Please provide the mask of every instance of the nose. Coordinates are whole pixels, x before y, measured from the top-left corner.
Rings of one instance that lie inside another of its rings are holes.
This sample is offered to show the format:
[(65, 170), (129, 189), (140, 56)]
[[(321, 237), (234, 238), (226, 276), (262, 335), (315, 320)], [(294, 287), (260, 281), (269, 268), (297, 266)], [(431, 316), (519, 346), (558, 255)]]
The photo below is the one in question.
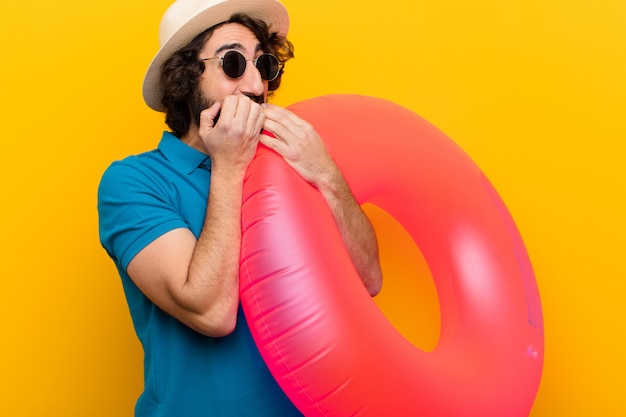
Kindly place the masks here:
[(266, 86), (266, 82), (262, 79), (259, 71), (254, 64), (252, 60), (248, 60), (244, 73), (240, 79), (240, 92), (244, 94), (249, 95), (259, 96), (265, 93)]

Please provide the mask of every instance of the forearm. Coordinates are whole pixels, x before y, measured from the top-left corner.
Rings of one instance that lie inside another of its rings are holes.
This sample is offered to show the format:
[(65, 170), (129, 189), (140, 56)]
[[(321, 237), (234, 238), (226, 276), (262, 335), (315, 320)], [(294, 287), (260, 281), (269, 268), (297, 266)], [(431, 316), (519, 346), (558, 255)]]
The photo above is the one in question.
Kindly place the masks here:
[(371, 223), (356, 200), (340, 172), (337, 171), (330, 177), (326, 184), (319, 187), (329, 206), (350, 257), (363, 283), (371, 296), (377, 295), (380, 291), (382, 284), (382, 274), (380, 266), (377, 239)]
[(239, 281), (238, 276), (241, 235), (241, 187), (242, 181), (236, 173), (221, 172), (214, 168), (211, 183), (211, 189), (203, 229), (197, 241), (190, 261), (188, 274), (183, 291), (191, 309), (205, 317), (207, 328), (216, 328), (212, 333), (229, 333), (235, 326), (239, 296)]

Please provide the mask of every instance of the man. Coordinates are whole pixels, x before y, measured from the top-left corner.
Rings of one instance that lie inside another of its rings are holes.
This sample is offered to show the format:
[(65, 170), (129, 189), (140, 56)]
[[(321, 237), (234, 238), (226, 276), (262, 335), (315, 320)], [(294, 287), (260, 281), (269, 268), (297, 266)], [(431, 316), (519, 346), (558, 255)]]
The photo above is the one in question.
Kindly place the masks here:
[(376, 239), (372, 228), (313, 127), (285, 109), (266, 104), (267, 96), (280, 85), (284, 63), (293, 56), (293, 47), (285, 38), (288, 27), (288, 13), (277, 0), (178, 0), (164, 14), (160, 31), (161, 48), (151, 64), (144, 80), (144, 99), (151, 108), (166, 113), (166, 121), (173, 132), (165, 132), (157, 149), (113, 163), (104, 174), (99, 189), (100, 240), (119, 270), (136, 331), (145, 351), (145, 389), (137, 403), (135, 416), (287, 416), (300, 414), (281, 391), (264, 364), (252, 340), (239, 303), (239, 263), (241, 236), (242, 185), (244, 174), (260, 142), (278, 152), (296, 172), (322, 193), (329, 205), (355, 267), (371, 296), (376, 295), (382, 286)]

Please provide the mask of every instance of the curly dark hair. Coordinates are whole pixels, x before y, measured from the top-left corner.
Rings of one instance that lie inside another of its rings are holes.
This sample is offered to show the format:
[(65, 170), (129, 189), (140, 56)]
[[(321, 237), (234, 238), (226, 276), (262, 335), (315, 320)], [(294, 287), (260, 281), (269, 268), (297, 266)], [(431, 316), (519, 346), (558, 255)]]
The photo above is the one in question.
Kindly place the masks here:
[(253, 18), (245, 14), (239, 13), (231, 16), (229, 20), (212, 27), (198, 35), (188, 44), (176, 52), (163, 64), (160, 81), (164, 91), (161, 101), (166, 110), (166, 122), (173, 134), (180, 138), (189, 131), (193, 117), (190, 108), (190, 103), (197, 91), (200, 78), (205, 68), (204, 62), (199, 60), (199, 53), (216, 28), (228, 23), (238, 23), (251, 30), (260, 43), (263, 53), (273, 53), (282, 64), (282, 68), (277, 78), (269, 82), (268, 95), (272, 94), (280, 85), (284, 69), (284, 63), (294, 57), (294, 49), (292, 44), (284, 37), (275, 32), (270, 32), (270, 28), (264, 21)]

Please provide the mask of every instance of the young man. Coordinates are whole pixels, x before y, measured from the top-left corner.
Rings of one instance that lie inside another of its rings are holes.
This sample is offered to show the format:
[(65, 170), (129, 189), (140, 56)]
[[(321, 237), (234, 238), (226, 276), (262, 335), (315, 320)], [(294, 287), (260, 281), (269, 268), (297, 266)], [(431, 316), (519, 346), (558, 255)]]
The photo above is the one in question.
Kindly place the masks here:
[(280, 85), (284, 63), (293, 56), (293, 47), (286, 39), (289, 15), (277, 0), (179, 0), (165, 13), (160, 28), (161, 48), (149, 68), (144, 83), (144, 99), (151, 108), (166, 113), (166, 121), (173, 132), (165, 132), (157, 149), (113, 163), (104, 174), (99, 189), (100, 240), (119, 270), (136, 331), (145, 351), (145, 388), (136, 405), (136, 416), (279, 416), (300, 415), (272, 378), (255, 347), (239, 304), (239, 267), (243, 176), (260, 142), (275, 150), (306, 180), (323, 194), (332, 212), (355, 267), (371, 295), (376, 295), (382, 286), (376, 239), (372, 228), (313, 127), (285, 109), (266, 104), (268, 95)]

